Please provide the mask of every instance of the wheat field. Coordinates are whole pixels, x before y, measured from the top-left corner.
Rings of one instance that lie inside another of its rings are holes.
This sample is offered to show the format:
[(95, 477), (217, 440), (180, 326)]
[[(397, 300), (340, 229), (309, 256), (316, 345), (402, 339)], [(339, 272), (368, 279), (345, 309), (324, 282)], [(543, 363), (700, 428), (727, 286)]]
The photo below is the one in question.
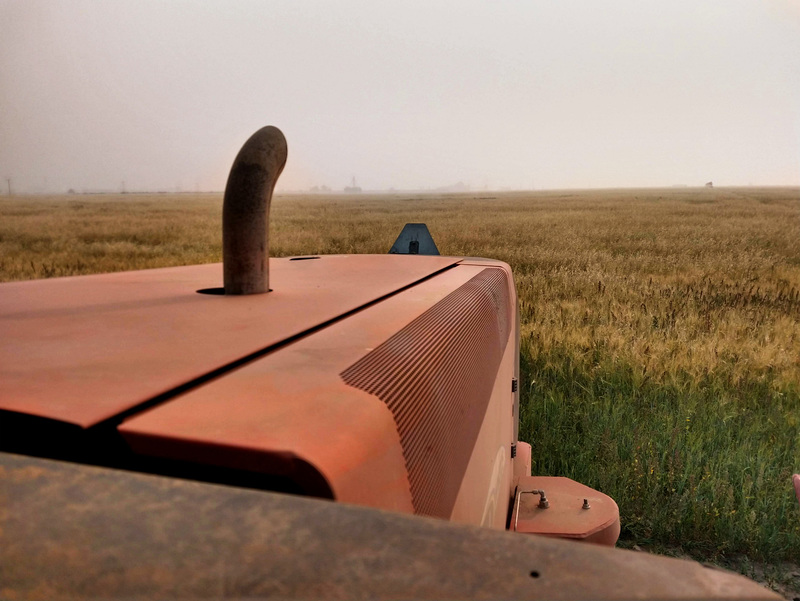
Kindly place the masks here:
[[(520, 305), (522, 386), (521, 438), (533, 444), (534, 473), (569, 476), (612, 495), (621, 507), (623, 544), (675, 549), (703, 558), (744, 557), (773, 563), (800, 559), (800, 511), (789, 482), (792, 471), (800, 471), (800, 188), (675, 188), (671, 189), (444, 194), (278, 196), (273, 202), (270, 231), (272, 256), (332, 253), (386, 253), (405, 222), (426, 222), (442, 254), (492, 257), (508, 262), (514, 270)], [(60, 276), (219, 261), (221, 257), (221, 194), (10, 197), (0, 198), (0, 281)]]

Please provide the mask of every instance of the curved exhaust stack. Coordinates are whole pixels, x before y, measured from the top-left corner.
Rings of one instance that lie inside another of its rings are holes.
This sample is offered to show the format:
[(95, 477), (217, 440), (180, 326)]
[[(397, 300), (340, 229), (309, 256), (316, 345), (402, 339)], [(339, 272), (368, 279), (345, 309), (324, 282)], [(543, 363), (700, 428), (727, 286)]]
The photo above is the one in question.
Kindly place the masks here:
[(274, 188), (286, 162), (288, 150), (284, 135), (277, 127), (267, 126), (254, 133), (241, 148), (232, 166), (225, 190), (223, 206), (223, 256), (224, 290), (226, 295), (241, 295), (269, 292), (269, 245), (268, 240), (269, 210)]

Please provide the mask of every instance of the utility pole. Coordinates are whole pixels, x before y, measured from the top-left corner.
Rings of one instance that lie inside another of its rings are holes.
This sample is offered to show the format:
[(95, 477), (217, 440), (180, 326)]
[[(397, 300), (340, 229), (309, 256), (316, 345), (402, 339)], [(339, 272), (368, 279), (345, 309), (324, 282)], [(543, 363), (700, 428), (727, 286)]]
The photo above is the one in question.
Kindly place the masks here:
[(6, 178), (8, 191), (8, 196), (10, 196), (12, 195), (11, 184), (11, 178)]

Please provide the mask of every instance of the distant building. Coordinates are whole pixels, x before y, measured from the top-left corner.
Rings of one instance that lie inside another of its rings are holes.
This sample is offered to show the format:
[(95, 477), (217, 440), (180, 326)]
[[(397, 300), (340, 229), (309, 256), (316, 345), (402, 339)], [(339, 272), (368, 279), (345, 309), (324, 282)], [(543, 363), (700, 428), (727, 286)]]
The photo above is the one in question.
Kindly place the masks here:
[(462, 181), (456, 183), (451, 185), (439, 187), (434, 190), (435, 192), (450, 193), (468, 192), (470, 190), (470, 186), (466, 184)]
[(344, 190), (345, 193), (361, 193), (362, 189), (356, 185), (356, 181), (354, 176), (353, 175), (351, 186), (345, 187)]
[(709, 188), (713, 188), (713, 182), (710, 181), (705, 184), (705, 187)]

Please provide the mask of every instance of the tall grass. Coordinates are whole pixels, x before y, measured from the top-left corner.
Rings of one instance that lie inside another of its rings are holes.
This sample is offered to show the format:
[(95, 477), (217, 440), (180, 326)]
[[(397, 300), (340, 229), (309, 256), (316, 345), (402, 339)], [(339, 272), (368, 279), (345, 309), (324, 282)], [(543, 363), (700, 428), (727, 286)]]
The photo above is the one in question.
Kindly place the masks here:
[[(274, 256), (325, 253), (385, 253), (406, 221), (426, 221), (443, 254), (494, 257), (512, 264), (520, 301), (522, 386), (521, 437), (534, 445), (534, 473), (569, 476), (612, 495), (620, 505), (623, 541), (677, 546), (704, 558), (736, 553), (771, 561), (800, 558), (800, 512), (790, 486), (790, 473), (800, 470), (800, 189), (775, 188), (576, 191), (498, 194), (278, 197), (272, 205), (271, 246)], [(0, 200), (0, 281), (214, 261), (221, 259), (220, 195), (141, 197), (54, 197)]]

